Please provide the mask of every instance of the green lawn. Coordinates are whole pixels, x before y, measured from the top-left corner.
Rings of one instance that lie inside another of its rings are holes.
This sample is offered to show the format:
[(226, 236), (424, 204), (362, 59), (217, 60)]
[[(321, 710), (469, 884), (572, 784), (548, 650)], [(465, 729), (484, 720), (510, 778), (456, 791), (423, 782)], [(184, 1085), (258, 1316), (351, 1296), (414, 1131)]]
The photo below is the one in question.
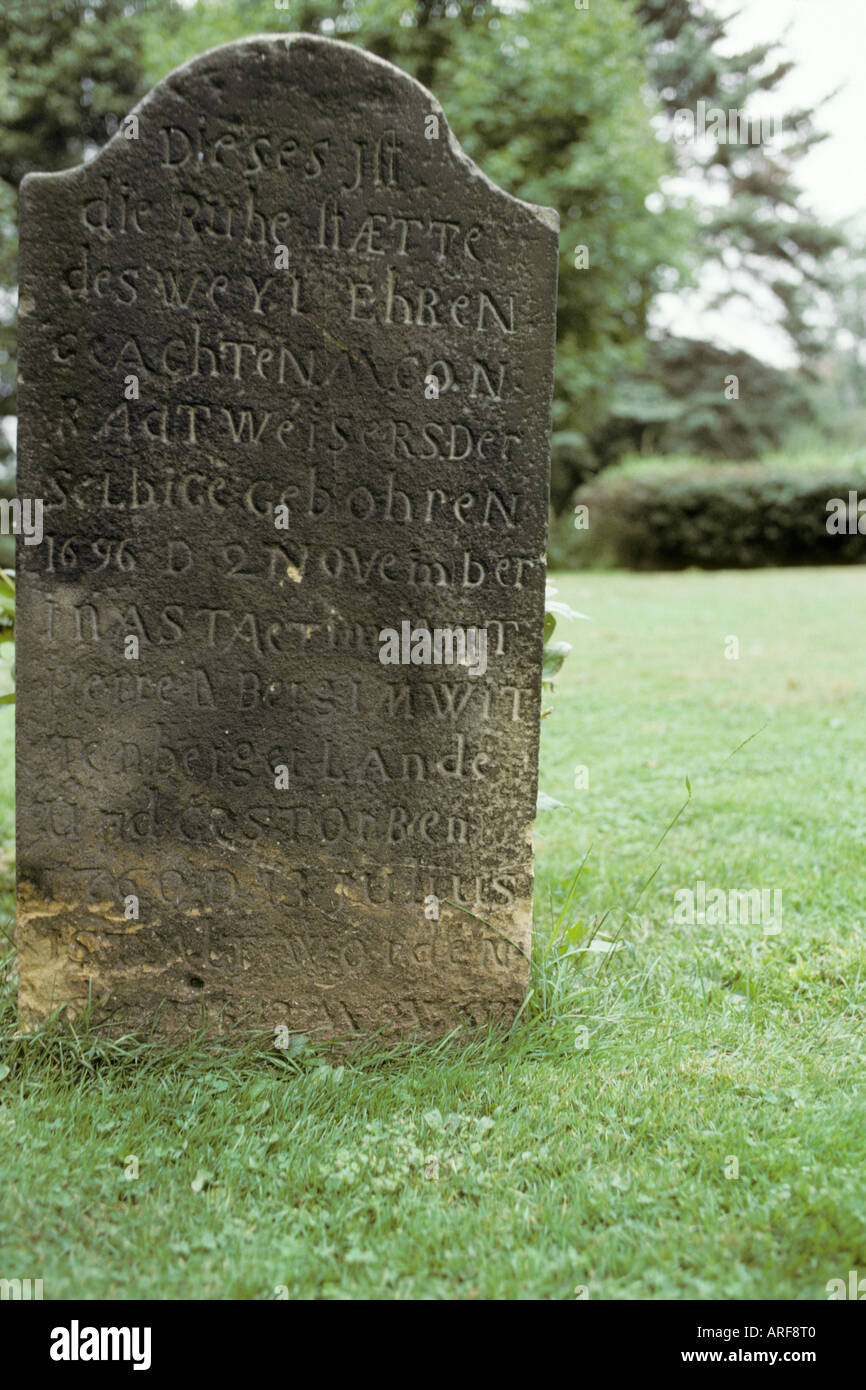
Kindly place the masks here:
[[(593, 618), (560, 625), (573, 644), (544, 723), (542, 787), (568, 806), (539, 816), (534, 990), (523, 1021), (509, 1037), (328, 1065), (306, 1053), (189, 1051), (171, 1054), (92, 1040), (14, 1040), (13, 982), (6, 983), (0, 1065), (0, 1277), (43, 1278), (46, 1298), (273, 1298), (278, 1287), (294, 1298), (570, 1298), (825, 1299), (827, 1280), (866, 1272), (864, 1021), (866, 993), (866, 580), (861, 569), (635, 576), (596, 573), (558, 579), (560, 597)], [(762, 924), (674, 925), (674, 893), (703, 880), (709, 887), (781, 890), (782, 932), (766, 936)], [(622, 940), (615, 954), (572, 951), (607, 911), (600, 933)], [(589, 854), (558, 941), (544, 951), (574, 869)], [(12, 827), (10, 760), (1, 811), (7, 838)], [(2, 754), (11, 759), (10, 711), (1, 711)], [(574, 789), (575, 765), (588, 768), (589, 789)], [(729, 637), (739, 638), (739, 660), (724, 658)]]

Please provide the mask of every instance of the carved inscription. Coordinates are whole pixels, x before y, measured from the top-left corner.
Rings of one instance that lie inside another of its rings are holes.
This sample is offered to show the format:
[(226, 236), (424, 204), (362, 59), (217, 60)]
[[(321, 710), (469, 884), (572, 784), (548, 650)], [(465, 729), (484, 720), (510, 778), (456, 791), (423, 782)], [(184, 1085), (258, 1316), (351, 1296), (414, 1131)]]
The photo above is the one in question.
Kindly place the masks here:
[[(137, 109), (137, 139), (118, 134), (88, 166), (24, 180), (21, 201), (21, 381), (19, 494), (44, 500), (44, 539), (18, 551), (18, 828), (20, 1011), (28, 1027), (63, 1003), (74, 1013), (88, 998), (111, 1028), (197, 1026), (291, 1028), (333, 1037), (379, 1030), (428, 1034), (514, 1018), (527, 983), (532, 891), (531, 829), (536, 791), (557, 238), (555, 216), (498, 191), (460, 152), (432, 95), (387, 63), (332, 40), (300, 36), (249, 40), (208, 53), (166, 79)], [(381, 632), (483, 630), (485, 666), (380, 661)]]

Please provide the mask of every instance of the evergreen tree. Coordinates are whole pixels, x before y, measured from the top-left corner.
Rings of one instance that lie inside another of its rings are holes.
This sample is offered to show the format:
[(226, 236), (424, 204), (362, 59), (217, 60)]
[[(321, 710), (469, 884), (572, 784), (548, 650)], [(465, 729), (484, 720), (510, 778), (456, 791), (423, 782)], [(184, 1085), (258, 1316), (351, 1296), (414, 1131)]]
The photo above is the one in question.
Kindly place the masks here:
[[(828, 287), (827, 259), (845, 240), (840, 228), (822, 222), (808, 207), (796, 178), (796, 164), (827, 135), (817, 128), (818, 108), (782, 111), (778, 88), (794, 64), (779, 55), (781, 43), (761, 43), (737, 54), (721, 50), (729, 36), (730, 18), (721, 18), (711, 0), (640, 0), (636, 10), (647, 29), (650, 74), (665, 112), (681, 171), (711, 188), (714, 196), (701, 215), (701, 238), (708, 261), (722, 265), (726, 284), (709, 305), (713, 308), (739, 295), (762, 311), (765, 288), (772, 293), (781, 326), (806, 361), (822, 349), (823, 335), (812, 319), (816, 295)], [(772, 114), (772, 133), (755, 119), (747, 123), (728, 120), (724, 138), (679, 143), (675, 137), (677, 111), (696, 112), (700, 101), (710, 111)]]
[[(145, 7), (124, 0), (6, 0), (0, 14), (0, 418), (15, 415), (15, 337), (13, 289), (15, 283), (17, 188), (24, 175), (31, 171), (53, 171), (81, 162), (91, 149), (103, 143), (144, 90), (141, 62), (142, 43), (138, 11)], [(0, 427), (0, 464), (10, 458), (6, 434)]]
[(554, 432), (557, 455), (572, 480), (594, 460), (589, 437), (604, 426), (613, 382), (641, 361), (649, 309), (660, 288), (674, 288), (695, 250), (694, 223), (689, 210), (656, 204), (663, 178), (674, 170), (673, 154), (657, 138), (651, 121), (658, 108), (646, 78), (646, 32), (635, 17), (633, 0), (606, 0), (579, 11), (571, 0), (536, 0), (519, 8), (491, 0), (299, 0), (287, 10), (275, 10), (270, 0), (234, 0), (228, 5), (199, 4), (150, 30), (149, 75), (153, 81), (204, 46), (267, 29), (308, 30), (355, 42), (397, 64), (433, 90), (464, 149), (497, 184), (523, 199), (557, 208), (562, 219)]

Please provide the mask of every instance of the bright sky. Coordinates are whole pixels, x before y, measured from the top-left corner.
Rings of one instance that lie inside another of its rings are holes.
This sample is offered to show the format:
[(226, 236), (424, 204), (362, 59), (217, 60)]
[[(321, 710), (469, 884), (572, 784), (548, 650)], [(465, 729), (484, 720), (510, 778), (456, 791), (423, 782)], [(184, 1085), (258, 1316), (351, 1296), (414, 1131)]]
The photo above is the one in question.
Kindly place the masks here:
[[(866, 218), (866, 164), (863, 129), (866, 110), (866, 0), (740, 0), (739, 6), (720, 7), (722, 13), (740, 10), (730, 27), (733, 50), (742, 50), (754, 43), (774, 39), (783, 41), (785, 54), (794, 60), (795, 66), (778, 90), (785, 109), (813, 105), (838, 87), (842, 90), (819, 111), (818, 126), (830, 135), (798, 165), (797, 178), (818, 217), (831, 220), (857, 215)], [(741, 346), (782, 366), (792, 361), (781, 334), (761, 326), (747, 309), (732, 307), (712, 316), (667, 300), (662, 321), (689, 336), (713, 335), (726, 345)]]
[(773, 37), (782, 39), (796, 66), (779, 90), (791, 105), (812, 104), (840, 85), (842, 89), (820, 113), (820, 126), (830, 132), (830, 138), (814, 149), (800, 167), (800, 176), (818, 213), (834, 217), (866, 212), (866, 164), (864, 160), (863, 126), (866, 109), (866, 0), (741, 0), (742, 13), (730, 28), (738, 47)]

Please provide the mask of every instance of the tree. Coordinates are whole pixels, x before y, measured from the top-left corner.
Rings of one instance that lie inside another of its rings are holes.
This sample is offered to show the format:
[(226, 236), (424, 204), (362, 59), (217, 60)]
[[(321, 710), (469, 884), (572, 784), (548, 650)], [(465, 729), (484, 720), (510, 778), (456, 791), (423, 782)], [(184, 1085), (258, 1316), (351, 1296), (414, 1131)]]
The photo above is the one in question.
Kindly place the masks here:
[[(840, 228), (822, 223), (807, 206), (795, 176), (797, 163), (826, 135), (817, 128), (818, 108), (781, 111), (780, 85), (794, 63), (779, 56), (781, 43), (763, 43), (741, 52), (727, 53), (730, 19), (720, 17), (712, 0), (640, 0), (636, 10), (647, 31), (649, 71), (665, 113), (667, 137), (676, 137), (676, 112), (696, 112), (701, 102), (705, 111), (752, 113), (754, 120), (726, 120), (724, 138), (674, 141), (681, 172), (714, 193), (701, 214), (701, 236), (708, 262), (722, 266), (725, 284), (711, 302), (713, 308), (739, 295), (765, 314), (763, 291), (769, 290), (783, 329), (806, 362), (821, 351), (824, 339), (814, 314), (816, 295), (828, 287), (827, 260), (846, 239)], [(710, 133), (722, 131), (719, 122), (706, 122)], [(762, 125), (754, 115), (758, 109), (767, 120)]]
[(555, 447), (572, 479), (594, 458), (589, 440), (604, 425), (611, 386), (626, 368), (640, 365), (650, 305), (660, 288), (674, 289), (695, 250), (694, 222), (688, 209), (660, 203), (659, 188), (674, 167), (672, 151), (657, 140), (651, 121), (657, 107), (646, 78), (646, 34), (634, 15), (633, 0), (609, 0), (579, 11), (567, 0), (536, 0), (519, 8), (492, 0), (299, 0), (287, 11), (260, 0), (234, 0), (229, 6), (200, 3), (149, 29), (148, 72), (154, 81), (205, 46), (266, 29), (308, 30), (357, 43), (402, 67), (434, 91), (464, 149), (496, 183), (525, 200), (556, 207), (562, 220), (554, 431)]
[(608, 418), (595, 443), (600, 458), (612, 464), (626, 453), (697, 455), (709, 459), (748, 460), (781, 447), (791, 426), (809, 421), (813, 412), (812, 394), (803, 378), (765, 363), (744, 350), (731, 351), (706, 343), (666, 334), (651, 342), (644, 369), (619, 381), (611, 395)]
[[(732, 56), (719, 51), (728, 29), (708, 0), (609, 0), (579, 11), (567, 0), (534, 0), (520, 7), (500, 0), (295, 0), (278, 10), (271, 0), (201, 0), (190, 6), (162, 0), (9, 0), (0, 23), (0, 221), (11, 233), (16, 183), (29, 168), (54, 169), (78, 161), (112, 132), (115, 123), (150, 86), (182, 62), (211, 46), (253, 33), (278, 30), (311, 30), (355, 42), (395, 62), (434, 90), (464, 148), (493, 180), (519, 197), (558, 208), (562, 225), (554, 430), (555, 498), (562, 503), (582, 476), (614, 460), (622, 430), (621, 403), (630, 396), (637, 430), (658, 416), (661, 397), (680, 424), (700, 416), (682, 403), (686, 354), (674, 343), (646, 337), (656, 295), (684, 287), (706, 260), (724, 267), (729, 280), (719, 299), (742, 293), (756, 303), (763, 289), (779, 305), (784, 326), (807, 360), (822, 337), (812, 313), (814, 296), (826, 282), (826, 262), (842, 236), (810, 215), (794, 178), (795, 162), (819, 139), (812, 111), (788, 113), (780, 142), (677, 144), (670, 137), (676, 112), (700, 102), (745, 110), (754, 98), (773, 96), (791, 64), (774, 60), (775, 44)], [(0, 410), (14, 414), (12, 328), (0, 321)], [(678, 171), (725, 194), (696, 213), (694, 199), (674, 192), (667, 178)], [(0, 266), (0, 284), (10, 284), (11, 239), (7, 239)], [(713, 353), (705, 344), (694, 360), (706, 366)], [(745, 434), (760, 439), (760, 422)]]
[[(78, 163), (112, 134), (119, 120), (145, 91), (141, 62), (142, 42), (139, 13), (145, 6), (126, 0), (66, 0), (62, 5), (48, 0), (5, 0), (0, 16), (0, 233), (0, 418), (16, 415), (15, 386), (14, 266), (16, 255), (17, 188), (24, 175), (33, 170), (51, 171)], [(0, 427), (0, 464), (9, 459), (8, 435)]]
[(824, 432), (845, 445), (860, 446), (866, 421), (866, 222), (855, 218), (850, 225), (848, 245), (836, 252), (830, 260), (828, 268), (830, 287), (826, 300), (824, 319), (828, 326), (828, 346), (819, 364), (820, 399), (824, 408)]

